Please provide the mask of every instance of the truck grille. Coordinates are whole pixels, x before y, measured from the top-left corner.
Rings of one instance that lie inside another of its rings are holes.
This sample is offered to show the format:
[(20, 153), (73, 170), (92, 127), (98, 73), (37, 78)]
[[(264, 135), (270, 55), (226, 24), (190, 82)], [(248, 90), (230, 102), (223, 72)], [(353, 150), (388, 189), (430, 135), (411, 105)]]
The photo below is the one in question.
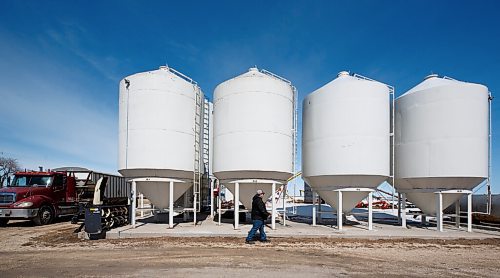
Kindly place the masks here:
[(15, 193), (0, 193), (0, 205), (8, 205), (14, 203), (15, 199)]

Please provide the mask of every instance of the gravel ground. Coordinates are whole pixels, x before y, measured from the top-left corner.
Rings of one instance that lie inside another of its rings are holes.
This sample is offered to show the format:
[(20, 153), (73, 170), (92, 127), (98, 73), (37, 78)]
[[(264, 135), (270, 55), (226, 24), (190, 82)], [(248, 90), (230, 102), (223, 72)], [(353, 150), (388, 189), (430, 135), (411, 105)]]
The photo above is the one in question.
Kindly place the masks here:
[(272, 242), (265, 244), (246, 245), (243, 238), (208, 237), (188, 238), (171, 237), (144, 239), (123, 239), (91, 241), (79, 239), (73, 231), (77, 226), (63, 222), (41, 227), (34, 227), (28, 222), (12, 222), (8, 227), (0, 228), (0, 269), (1, 277), (163, 277), (189, 277), (193, 276), (214, 277), (246, 276), (265, 275), (271, 277), (301, 277), (310, 276), (317, 277), (348, 276), (371, 277), (376, 274), (406, 277), (439, 276), (472, 277), (500, 277), (500, 261), (497, 257), (500, 253), (500, 239), (469, 240), (463, 239), (451, 240), (395, 239), (372, 240), (366, 239), (301, 238), (297, 239), (271, 238)]

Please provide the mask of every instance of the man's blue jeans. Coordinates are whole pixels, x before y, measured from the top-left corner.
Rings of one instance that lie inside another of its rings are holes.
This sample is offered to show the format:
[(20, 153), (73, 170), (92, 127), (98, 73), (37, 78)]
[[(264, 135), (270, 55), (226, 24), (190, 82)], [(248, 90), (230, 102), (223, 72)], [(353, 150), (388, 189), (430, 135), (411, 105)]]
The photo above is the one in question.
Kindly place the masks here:
[(258, 229), (260, 233), (260, 240), (263, 241), (267, 240), (266, 235), (264, 229), (265, 225), (263, 220), (253, 220), (253, 226), (249, 232), (247, 237), (246, 240), (247, 241), (252, 241), (257, 231)]

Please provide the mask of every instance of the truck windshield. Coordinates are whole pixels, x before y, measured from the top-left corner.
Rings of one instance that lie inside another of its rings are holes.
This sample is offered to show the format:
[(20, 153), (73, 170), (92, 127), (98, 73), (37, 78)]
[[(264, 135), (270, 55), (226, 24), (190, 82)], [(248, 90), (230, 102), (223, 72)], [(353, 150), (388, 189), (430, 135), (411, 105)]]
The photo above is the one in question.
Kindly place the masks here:
[(50, 185), (52, 178), (51, 176), (16, 176), (10, 185), (10, 187), (22, 187), (41, 186), (45, 186), (43, 187)]

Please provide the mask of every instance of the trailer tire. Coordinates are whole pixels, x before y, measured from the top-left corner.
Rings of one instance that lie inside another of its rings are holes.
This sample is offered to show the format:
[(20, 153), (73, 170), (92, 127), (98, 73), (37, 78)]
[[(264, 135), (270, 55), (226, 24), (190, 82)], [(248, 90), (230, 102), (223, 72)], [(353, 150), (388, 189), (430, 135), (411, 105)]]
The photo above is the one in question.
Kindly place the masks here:
[(54, 219), (54, 213), (53, 209), (49, 206), (48, 205), (44, 205), (39, 209), (38, 214), (33, 220), (33, 221), (37, 226), (46, 225), (52, 223)]
[(9, 219), (5, 218), (0, 218), (0, 227), (5, 227), (9, 221)]

